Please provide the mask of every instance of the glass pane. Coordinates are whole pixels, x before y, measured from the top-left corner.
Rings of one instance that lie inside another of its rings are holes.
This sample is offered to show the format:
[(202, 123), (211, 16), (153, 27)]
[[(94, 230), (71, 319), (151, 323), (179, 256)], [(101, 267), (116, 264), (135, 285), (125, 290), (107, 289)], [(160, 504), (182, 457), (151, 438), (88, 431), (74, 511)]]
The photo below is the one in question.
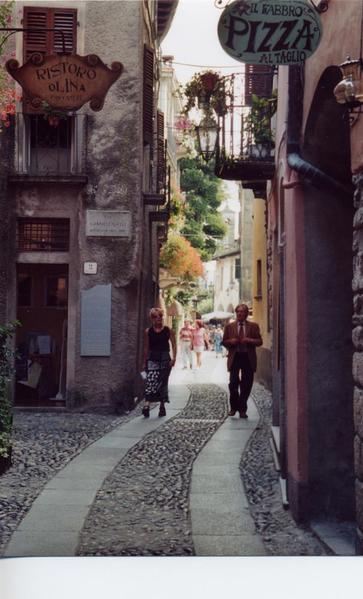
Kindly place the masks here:
[(31, 276), (27, 274), (23, 274), (19, 273), (18, 276), (18, 284), (17, 288), (18, 300), (18, 307), (31, 307), (31, 300), (32, 280)]
[(64, 276), (55, 276), (47, 278), (46, 289), (46, 307), (54, 307), (67, 308), (67, 278)]

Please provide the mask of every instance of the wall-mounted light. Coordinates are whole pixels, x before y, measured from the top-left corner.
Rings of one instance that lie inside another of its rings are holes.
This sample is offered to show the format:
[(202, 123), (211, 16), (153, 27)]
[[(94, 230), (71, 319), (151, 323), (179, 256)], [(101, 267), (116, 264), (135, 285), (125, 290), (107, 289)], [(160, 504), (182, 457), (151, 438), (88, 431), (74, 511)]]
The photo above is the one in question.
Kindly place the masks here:
[(199, 151), (205, 161), (209, 161), (215, 154), (217, 145), (219, 128), (217, 122), (210, 115), (206, 115), (200, 122), (199, 126), (196, 126), (197, 137), (198, 141)]
[(361, 79), (362, 66), (362, 59), (351, 60), (349, 56), (348, 56), (346, 61), (340, 65), (339, 65), (343, 75), (343, 79), (334, 87), (334, 94), (338, 103), (347, 105), (348, 109), (352, 109), (359, 107), (363, 104), (363, 91)]

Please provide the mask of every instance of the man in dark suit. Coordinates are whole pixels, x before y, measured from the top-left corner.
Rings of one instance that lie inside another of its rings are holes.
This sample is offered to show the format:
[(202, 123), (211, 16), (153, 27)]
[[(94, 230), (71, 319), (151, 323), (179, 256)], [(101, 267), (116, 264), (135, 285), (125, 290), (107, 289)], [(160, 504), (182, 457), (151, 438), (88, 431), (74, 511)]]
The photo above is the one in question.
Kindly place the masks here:
[(238, 410), (240, 418), (247, 418), (247, 401), (251, 391), (253, 383), (254, 375), (257, 366), (256, 347), (261, 346), (263, 342), (260, 333), (259, 326), (255, 323), (247, 321), (249, 310), (247, 304), (239, 304), (235, 309), (237, 320), (225, 326), (222, 344), (228, 349), (227, 368), (230, 373), (229, 387), (230, 395), (230, 410), (229, 415), (234, 416)]

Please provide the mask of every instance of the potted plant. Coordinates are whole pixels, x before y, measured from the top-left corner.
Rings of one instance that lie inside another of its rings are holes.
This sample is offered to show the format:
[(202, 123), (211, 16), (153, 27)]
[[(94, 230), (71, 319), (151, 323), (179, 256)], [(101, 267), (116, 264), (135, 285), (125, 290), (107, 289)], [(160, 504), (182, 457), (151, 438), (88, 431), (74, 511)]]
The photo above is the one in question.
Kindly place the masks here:
[(61, 120), (65, 120), (69, 117), (68, 112), (59, 109), (55, 109), (51, 106), (44, 100), (41, 105), (42, 112), (44, 113), (44, 119), (48, 121), (49, 125), (52, 127), (58, 127)]
[(219, 117), (224, 115), (228, 112), (229, 100), (231, 97), (231, 92), (227, 83), (226, 79), (214, 71), (209, 70), (200, 73), (196, 73), (190, 81), (182, 90), (183, 94), (186, 98), (186, 102), (183, 113), (187, 114), (192, 109), (196, 107), (203, 109), (207, 113), (213, 110)]
[(247, 135), (247, 152), (251, 157), (259, 159), (269, 158), (274, 145), (274, 140), (273, 133), (271, 129), (271, 119), (276, 109), (276, 105), (273, 99), (265, 98), (252, 94), (252, 98), (251, 109), (244, 122), (244, 131)]

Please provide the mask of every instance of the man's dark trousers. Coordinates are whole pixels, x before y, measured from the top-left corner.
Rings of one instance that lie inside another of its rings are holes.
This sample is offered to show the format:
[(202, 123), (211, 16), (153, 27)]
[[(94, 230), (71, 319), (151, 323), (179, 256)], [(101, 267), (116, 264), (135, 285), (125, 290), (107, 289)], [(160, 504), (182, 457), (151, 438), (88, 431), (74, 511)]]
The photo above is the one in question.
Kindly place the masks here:
[(234, 357), (230, 372), (230, 377), (229, 386), (231, 411), (247, 412), (247, 401), (252, 388), (254, 377), (254, 372), (251, 366), (247, 352), (237, 352)]

